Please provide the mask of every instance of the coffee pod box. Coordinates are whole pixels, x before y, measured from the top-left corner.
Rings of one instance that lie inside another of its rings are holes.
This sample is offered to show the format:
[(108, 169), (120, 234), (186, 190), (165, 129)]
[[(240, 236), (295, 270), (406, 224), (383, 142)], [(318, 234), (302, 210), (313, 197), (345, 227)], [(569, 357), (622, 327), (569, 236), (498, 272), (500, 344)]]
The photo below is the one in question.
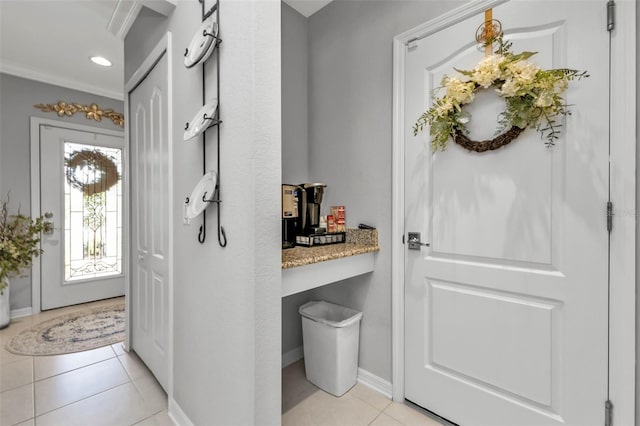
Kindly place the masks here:
[(334, 218), (336, 225), (336, 232), (346, 232), (346, 217), (345, 206), (331, 206), (330, 211), (331, 209), (331, 214)]

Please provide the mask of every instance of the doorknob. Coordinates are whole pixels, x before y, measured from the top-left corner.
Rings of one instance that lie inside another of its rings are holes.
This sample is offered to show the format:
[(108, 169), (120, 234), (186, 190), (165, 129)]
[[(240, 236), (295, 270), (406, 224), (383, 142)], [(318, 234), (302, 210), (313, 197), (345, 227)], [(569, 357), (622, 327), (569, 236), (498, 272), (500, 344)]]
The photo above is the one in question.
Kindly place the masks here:
[(141, 261), (143, 261), (145, 256), (143, 255), (145, 254), (139, 254), (138, 256), (138, 260)]
[(421, 233), (419, 232), (409, 232), (408, 235), (408, 249), (413, 250), (420, 250), (421, 245), (422, 246), (430, 246), (430, 244), (421, 242)]
[(45, 234), (50, 235), (54, 233), (54, 223), (50, 220), (53, 216), (53, 212), (45, 212), (44, 215), (45, 219), (44, 224), (45, 226), (43, 230), (43, 234)]

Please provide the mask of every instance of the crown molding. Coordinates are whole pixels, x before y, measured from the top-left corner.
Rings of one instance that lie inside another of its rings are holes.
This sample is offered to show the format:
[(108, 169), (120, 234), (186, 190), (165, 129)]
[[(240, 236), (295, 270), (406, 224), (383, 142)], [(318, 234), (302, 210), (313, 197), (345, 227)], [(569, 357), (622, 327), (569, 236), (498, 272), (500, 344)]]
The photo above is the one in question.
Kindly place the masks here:
[(124, 40), (128, 32), (135, 21), (139, 13), (142, 8), (142, 4), (138, 1), (128, 0), (119, 0), (116, 5), (107, 26), (107, 30), (123, 41)]
[(107, 26), (107, 30), (122, 40), (124, 40), (130, 29), (135, 21), (143, 6), (165, 16), (170, 16), (177, 4), (177, 0), (118, 0), (109, 22)]
[(4, 60), (0, 62), (0, 72), (6, 74), (37, 81), (78, 91), (86, 92), (91, 94), (98, 95), (118, 100), (124, 100), (124, 88), (121, 92), (94, 85), (79, 82), (64, 76), (51, 74), (50, 72), (44, 73), (38, 70), (35, 70), (13, 62)]
[(173, 11), (177, 5), (177, 0), (137, 0), (141, 5), (153, 10), (156, 12), (165, 16), (170, 16)]

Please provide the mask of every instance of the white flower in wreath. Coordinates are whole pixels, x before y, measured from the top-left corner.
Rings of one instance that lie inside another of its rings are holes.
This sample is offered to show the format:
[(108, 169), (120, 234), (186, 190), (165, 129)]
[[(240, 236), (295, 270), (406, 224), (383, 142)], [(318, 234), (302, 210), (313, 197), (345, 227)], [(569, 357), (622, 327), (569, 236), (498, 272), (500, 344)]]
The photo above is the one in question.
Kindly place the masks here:
[(445, 76), (442, 80), (442, 86), (447, 88), (447, 96), (453, 103), (462, 104), (471, 103), (474, 99), (474, 94), (475, 86), (473, 82), (464, 82), (458, 78)]
[(485, 89), (489, 87), (502, 75), (501, 66), (505, 59), (502, 55), (490, 55), (492, 56), (485, 57), (472, 72), (470, 77), (472, 82), (474, 82)]
[(501, 88), (496, 90), (501, 96), (508, 97), (512, 97), (517, 96), (521, 88), (520, 84), (513, 78), (509, 78), (502, 84)]
[(508, 97), (521, 96), (532, 91), (531, 90), (536, 84), (536, 77), (540, 68), (528, 61), (523, 60), (514, 62), (508, 63), (505, 70), (506, 79), (502, 85), (497, 91), (501, 96)]
[(435, 111), (436, 115), (443, 118), (448, 116), (454, 109), (455, 107), (451, 99), (447, 98), (444, 98), (437, 102), (437, 103), (435, 107)]
[(533, 83), (540, 68), (534, 64), (526, 60), (517, 61), (508, 63), (506, 67), (507, 75), (516, 80), (520, 84), (524, 86), (529, 85)]
[[(450, 138), (467, 149), (479, 152), (496, 149), (507, 144), (521, 133), (527, 127), (535, 128), (546, 140), (546, 146), (552, 146), (560, 133), (561, 123), (556, 123), (556, 117), (571, 114), (562, 96), (571, 80), (588, 77), (587, 72), (564, 68), (547, 70), (543, 70), (527, 60), (537, 52), (523, 52), (516, 54), (509, 52), (510, 42), (504, 42), (501, 37), (497, 40), (500, 47), (496, 53), (482, 59), (473, 70), (456, 70), (469, 80), (445, 76), (442, 80), (442, 88), (446, 89), (446, 94), (441, 97), (435, 97), (436, 89), (432, 94), (434, 102), (430, 108), (420, 116), (413, 129), (415, 136), (428, 125), (433, 150), (445, 148)], [(498, 94), (506, 100), (506, 108), (498, 117), (499, 128), (496, 137), (490, 140), (477, 142), (467, 137), (466, 125), (469, 121), (470, 115), (463, 110), (464, 105), (471, 103), (477, 90), (486, 89), (493, 86)]]

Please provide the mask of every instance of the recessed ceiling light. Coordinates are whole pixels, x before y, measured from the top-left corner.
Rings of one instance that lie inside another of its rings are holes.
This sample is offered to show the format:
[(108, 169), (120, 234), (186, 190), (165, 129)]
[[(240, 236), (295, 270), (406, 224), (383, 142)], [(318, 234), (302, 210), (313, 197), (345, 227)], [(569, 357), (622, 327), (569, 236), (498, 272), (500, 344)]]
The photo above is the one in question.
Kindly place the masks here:
[(91, 61), (95, 63), (96, 64), (107, 67), (112, 65), (112, 63), (107, 59), (103, 57), (99, 56), (92, 56), (94, 57), (90, 57)]

